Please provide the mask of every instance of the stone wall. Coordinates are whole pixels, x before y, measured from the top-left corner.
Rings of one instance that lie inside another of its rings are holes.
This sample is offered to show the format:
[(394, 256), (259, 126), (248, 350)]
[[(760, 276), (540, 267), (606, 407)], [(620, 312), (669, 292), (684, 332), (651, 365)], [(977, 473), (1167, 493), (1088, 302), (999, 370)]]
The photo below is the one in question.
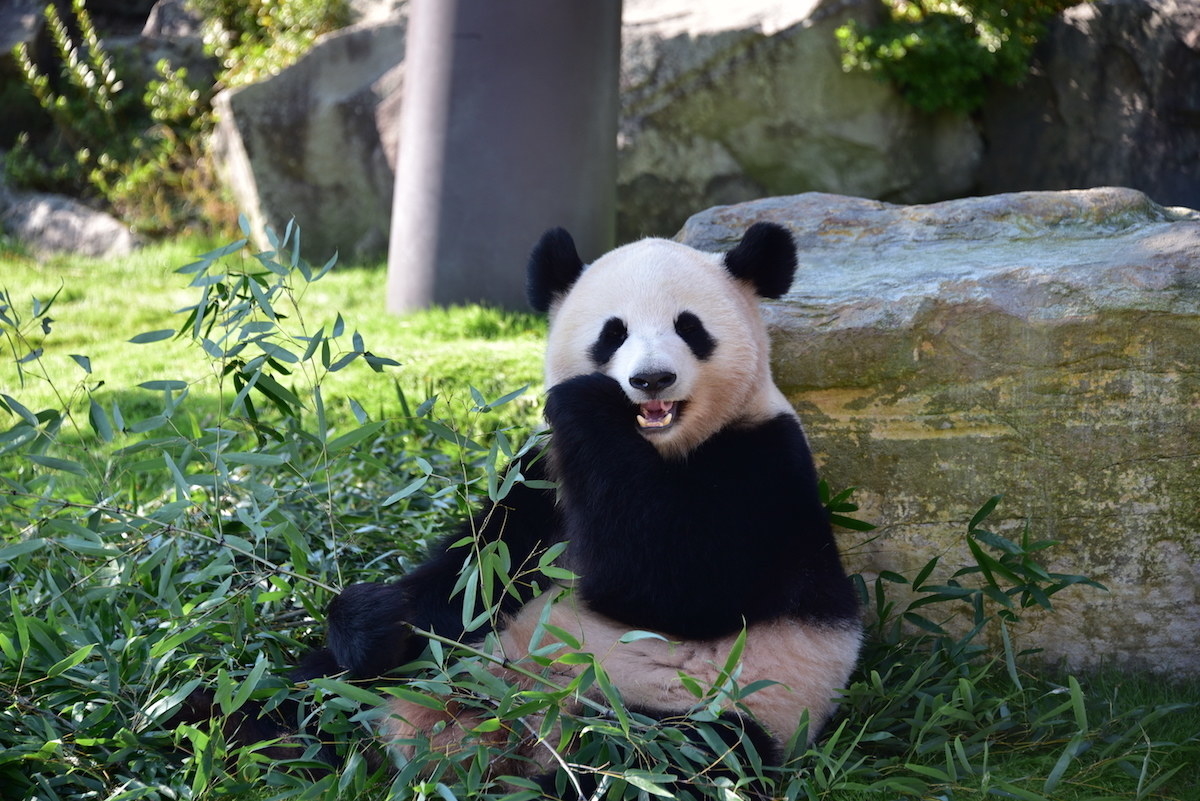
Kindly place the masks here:
[(765, 218), (787, 225), (797, 237), (801, 264), (791, 294), (768, 307), (777, 381), (799, 410), (824, 473), (835, 488), (857, 486), (864, 518), (880, 524), (877, 540), (847, 531), (840, 536), (855, 570), (912, 573), (936, 554), (953, 570), (969, 562), (962, 536), (970, 517), (990, 495), (1005, 495), (989, 522), (1016, 538), (1027, 524), (1033, 538), (1063, 542), (1048, 553), (1053, 568), (1088, 575), (1107, 585), (1107, 592), (1077, 587), (1063, 594), (1056, 614), (1037, 616), (1032, 627), (1019, 633), (1019, 647), (1042, 647), (1047, 658), (1086, 667), (1108, 662), (1178, 674), (1200, 674), (1200, 243), (1200, 213), (1160, 208), (1135, 190), (1099, 189), (1082, 192), (1023, 193), (908, 207), (814, 193), (713, 209), (691, 218), (679, 237), (689, 244), (714, 250), (733, 244), (749, 222)]
[(844, 72), (834, 31), (849, 19), (870, 20), (879, 10), (871, 0), (699, 2), (692, 0), (625, 0), (622, 46), (621, 111), (618, 169), (618, 241), (627, 241), (648, 235), (670, 235), (695, 209), (774, 195), (820, 191), (906, 202), (925, 202), (965, 194), (972, 188), (982, 149), (980, 135), (970, 118), (953, 114), (928, 115), (908, 106), (893, 88), (867, 74)]
[(1143, 190), (1160, 203), (1200, 207), (1200, 29), (1199, 0), (1104, 0), (1073, 6), (1054, 20), (1037, 50), (1029, 75), (1017, 88), (996, 87), (979, 117), (988, 148), (979, 170), (979, 194), (1010, 191), (1120, 185)]

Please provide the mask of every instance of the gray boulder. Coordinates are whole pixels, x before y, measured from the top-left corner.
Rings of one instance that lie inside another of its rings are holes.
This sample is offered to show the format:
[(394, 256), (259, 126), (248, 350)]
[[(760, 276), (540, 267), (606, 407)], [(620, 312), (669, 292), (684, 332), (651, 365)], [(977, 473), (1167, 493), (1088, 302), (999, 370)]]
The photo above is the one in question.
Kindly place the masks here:
[(44, 24), (43, 12), (45, 4), (39, 0), (10, 0), (0, 3), (0, 107), (3, 111), (0, 115), (0, 146), (11, 146), (18, 134), (28, 128), (27, 119), (42, 114), (39, 104), (24, 87), (24, 79), (15, 57), (14, 48), (20, 44), (33, 45)]
[[(1055, 23), (1029, 80), (1017, 90), (998, 89), (978, 122), (951, 114), (927, 116), (908, 107), (891, 87), (864, 73), (843, 73), (833, 32), (846, 19), (870, 20), (880, 10), (871, 0), (818, 0), (794, 4), (778, 0), (625, 0), (622, 37), (621, 118), (618, 140), (618, 242), (649, 234), (671, 234), (694, 209), (774, 195), (819, 191), (917, 204), (982, 192), (1120, 184), (1143, 188), (1164, 202), (1200, 206), (1200, 138), (1197, 134), (1197, 0), (1107, 0), (1070, 9)], [(268, 81), (221, 95), (220, 157), (237, 206), (259, 223), (280, 227), (295, 215), (316, 258), (338, 249), (352, 257), (379, 258), (387, 248), (407, 6), (400, 0), (365, 0), (358, 9), (363, 23), (325, 38), (299, 63)]]
[(375, 22), (383, 22), (392, 21), (407, 14), (407, 8), (408, 0), (349, 0), (351, 18), (354, 23)]
[(188, 4), (187, 0), (157, 0), (147, 15), (141, 34), (144, 37), (157, 40), (183, 40), (202, 39), (202, 19)]
[[(886, 84), (842, 72), (832, 30), (849, 16), (874, 13), (866, 0), (796, 5), (769, 0), (732, 4), (715, 0), (626, 0), (622, 38), (622, 116), (618, 162), (618, 239), (674, 232), (691, 211), (717, 203), (812, 189), (916, 201), (963, 193), (971, 184), (981, 148), (971, 122), (950, 116), (929, 118), (910, 110)], [(385, 22), (375, 20), (324, 38), (299, 63), (267, 81), (221, 94), (216, 103), (221, 116), (217, 153), (237, 206), (258, 223), (280, 227), (295, 215), (314, 254), (338, 249), (363, 258), (381, 255), (386, 247), (406, 23), (403, 6)]]
[(694, 209), (773, 195), (820, 191), (919, 203), (963, 194), (971, 188), (983, 145), (970, 119), (950, 114), (931, 116), (915, 111), (889, 86), (865, 74), (843, 72), (834, 30), (851, 18), (872, 19), (879, 6), (866, 0), (820, 0), (808, 3), (784, 3), (762, 0), (735, 3), (682, 0), (626, 0), (624, 16), (621, 131), (618, 170), (618, 239), (623, 241), (649, 234), (670, 235)]
[(690, 218), (677, 238), (704, 250), (731, 246), (752, 220), (774, 220), (795, 232), (801, 263), (790, 295), (767, 306), (778, 383), (800, 412), (823, 471), (835, 488), (856, 486), (863, 517), (881, 525), (878, 539), (842, 534), (850, 565), (869, 574), (887, 569), (912, 575), (934, 555), (951, 571), (970, 562), (962, 537), (972, 513), (993, 494), (1005, 495), (988, 527), (1017, 540), (1027, 524), (1033, 538), (1063, 541), (1048, 553), (1052, 568), (1097, 578), (1109, 591), (1075, 587), (1056, 599), (1057, 614), (1037, 615), (1015, 634), (1018, 647), (1040, 647), (1047, 660), (1063, 659), (1080, 668), (1113, 663), (1171, 674), (1200, 674), (1200, 540), (1195, 533), (1200, 514), (1200, 374), (1200, 213), (1160, 207), (1135, 190), (1113, 188), (1074, 192), (1020, 193), (910, 207), (824, 194), (806, 194), (712, 209)]
[(150, 82), (161, 80), (157, 66), (160, 61), (166, 61), (172, 69), (187, 69), (187, 85), (205, 91), (213, 85), (219, 65), (217, 59), (205, 53), (201, 17), (187, 5), (186, 0), (157, 0), (143, 17), (144, 21), (139, 30), (120, 34), (105, 34), (104, 44), (114, 59), (117, 73), (125, 84), (125, 90), (141, 94)]
[(268, 225), (280, 232), (292, 217), (300, 224), (305, 254), (323, 260), (338, 250), (344, 258), (375, 258), (386, 252), (393, 188), (393, 174), (398, 138), (396, 132), (405, 47), (405, 18), (393, 18), (387, 23), (363, 23), (323, 37), (295, 65), (264, 81), (220, 93), (213, 102), (220, 119), (214, 144), (218, 165), (239, 210), (247, 215), (256, 232)]
[(66, 253), (95, 257), (113, 257), (131, 253), (141, 244), (127, 225), (110, 215), (96, 210), (65, 196), (31, 192), (9, 191), (0, 186), (0, 229), (18, 241), (34, 255), (43, 256)]
[(44, 4), (38, 0), (10, 0), (0, 5), (0, 53), (6, 57), (17, 44), (31, 42), (42, 26)]

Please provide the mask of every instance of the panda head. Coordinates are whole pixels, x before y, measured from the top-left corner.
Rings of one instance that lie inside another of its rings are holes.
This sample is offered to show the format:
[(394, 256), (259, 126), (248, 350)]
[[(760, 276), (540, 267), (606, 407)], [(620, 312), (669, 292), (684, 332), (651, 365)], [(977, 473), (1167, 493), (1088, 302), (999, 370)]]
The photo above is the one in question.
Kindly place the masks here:
[(551, 315), (545, 369), (547, 387), (577, 375), (601, 371), (619, 382), (630, 402), (630, 422), (665, 456), (680, 459), (725, 426), (759, 421), (793, 411), (771, 381), (767, 333), (759, 312), (759, 299), (781, 297), (790, 287), (797, 263), (792, 236), (779, 225), (756, 222), (733, 250), (725, 254), (707, 253), (664, 239), (647, 239), (620, 247), (585, 267), (568, 232), (558, 228), (547, 232), (532, 252), (528, 272), (528, 297), (533, 308)]

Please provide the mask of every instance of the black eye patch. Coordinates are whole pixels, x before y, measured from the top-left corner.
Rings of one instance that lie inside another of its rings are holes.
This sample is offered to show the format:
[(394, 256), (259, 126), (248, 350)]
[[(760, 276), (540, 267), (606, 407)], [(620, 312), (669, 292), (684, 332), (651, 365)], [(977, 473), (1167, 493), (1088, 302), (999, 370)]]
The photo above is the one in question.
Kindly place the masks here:
[(593, 362), (598, 366), (606, 364), (625, 341), (628, 335), (628, 331), (623, 321), (618, 318), (614, 317), (606, 320), (597, 339), (590, 348), (589, 354)]
[(685, 311), (678, 316), (675, 322), (675, 331), (699, 360), (703, 361), (709, 358), (715, 350), (717, 342), (708, 332), (699, 317), (693, 313)]

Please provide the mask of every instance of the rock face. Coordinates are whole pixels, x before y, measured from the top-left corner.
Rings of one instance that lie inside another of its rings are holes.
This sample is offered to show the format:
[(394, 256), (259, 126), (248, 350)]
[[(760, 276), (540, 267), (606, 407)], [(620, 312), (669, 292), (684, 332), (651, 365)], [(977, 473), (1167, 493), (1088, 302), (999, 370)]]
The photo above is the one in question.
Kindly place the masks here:
[(0, 229), (16, 239), (36, 255), (45, 256), (61, 253), (71, 253), (94, 257), (112, 257), (128, 254), (139, 246), (138, 240), (126, 225), (110, 215), (90, 208), (66, 196), (27, 192), (10, 192), (0, 185)]
[(696, 3), (689, 0), (626, 0), (624, 14), (621, 129), (618, 169), (618, 240), (675, 231), (691, 210), (766, 196), (816, 190), (906, 202), (924, 202), (963, 194), (971, 188), (983, 145), (971, 121), (964, 117), (923, 115), (908, 107), (890, 87), (867, 75), (843, 73), (834, 30), (851, 18), (872, 19), (879, 7), (865, 0), (782, 3), (771, 0), (731, 3)]
[(983, 109), (983, 129), (990, 148), (981, 168), (979, 189), (983, 192), (1121, 185), (1141, 189), (1161, 203), (1200, 208), (1200, 41), (1200, 2), (1195, 0), (1106, 0), (1071, 7), (1051, 24), (1048, 35), (1038, 48), (1031, 75), (1019, 88), (997, 90)]
[[(833, 30), (847, 19), (871, 20), (880, 10), (871, 0), (745, 0), (624, 0), (621, 60), (621, 127), (618, 139), (617, 242), (649, 234), (670, 235), (694, 209), (776, 195), (816, 190), (913, 204), (979, 193), (1119, 184), (1140, 188), (1161, 202), (1200, 207), (1200, 133), (1198, 0), (1101, 0), (1071, 9), (1055, 22), (1030, 79), (1017, 90), (998, 89), (979, 121), (950, 114), (931, 116), (913, 110), (887, 85), (864, 73), (843, 73)], [(357, 27), (332, 35), (281, 76), (222, 97), (222, 139), (229, 179), (239, 208), (277, 228), (296, 216), (317, 256), (334, 249), (363, 257), (380, 258), (386, 248), (407, 7), (401, 0), (381, 0)]]
[(214, 103), (220, 119), (216, 147), (219, 162), (240, 210), (248, 216), (256, 232), (269, 225), (280, 231), (293, 216), (301, 226), (306, 255), (323, 261), (336, 251), (349, 258), (378, 257), (386, 251), (393, 189), (393, 174), (398, 137), (395, 132), (403, 73), (405, 18), (394, 18), (385, 24), (364, 23), (323, 37), (298, 63), (268, 80), (219, 94)]
[(14, 49), (19, 43), (33, 44), (44, 23), (44, 4), (36, 0), (11, 0), (0, 4), (0, 106), (5, 110), (0, 116), (0, 146), (8, 148), (20, 132), (28, 129), (27, 118), (41, 113), (36, 100), (25, 90), (22, 76), (14, 54)]
[(21, 42), (30, 42), (40, 27), (43, 5), (36, 0), (11, 0), (0, 7), (0, 51), (7, 58), (12, 49)]
[[(812, 189), (916, 202), (961, 194), (971, 186), (982, 145), (971, 121), (952, 117), (929, 118), (909, 109), (889, 87), (869, 77), (842, 73), (833, 30), (849, 16), (875, 13), (867, 0), (790, 3), (760, 0), (745, 3), (625, 0), (622, 39), (622, 130), (618, 144), (618, 242), (652, 233), (668, 235), (697, 207)], [(219, 96), (221, 158), (238, 206), (255, 220), (279, 227), (295, 215), (313, 251), (340, 249), (366, 258), (384, 253), (391, 196), (405, 16), (363, 25), (325, 38), (294, 67), (267, 81)]]
[(1001, 492), (1005, 496), (989, 527), (1018, 538), (1027, 523), (1034, 538), (1063, 541), (1049, 553), (1053, 569), (1097, 578), (1109, 591), (1075, 588), (1058, 597), (1055, 614), (1038, 616), (1017, 643), (1081, 667), (1111, 662), (1173, 674), (1200, 674), (1200, 491), (1200, 372), (1200, 213), (1161, 208), (1133, 189), (1100, 189), (1077, 192), (1020, 193), (907, 207), (823, 194), (808, 194), (712, 209), (689, 219), (678, 239), (702, 249), (732, 246), (749, 222), (762, 219), (783, 223), (795, 233), (802, 259), (791, 295), (769, 307), (777, 382), (800, 411), (824, 474), (835, 488), (857, 486), (864, 517), (881, 525), (879, 540), (854, 548), (856, 534), (842, 536), (852, 567), (865, 571), (896, 570), (911, 575), (936, 554), (953, 570), (969, 561), (961, 540), (967, 520), (988, 497)]

